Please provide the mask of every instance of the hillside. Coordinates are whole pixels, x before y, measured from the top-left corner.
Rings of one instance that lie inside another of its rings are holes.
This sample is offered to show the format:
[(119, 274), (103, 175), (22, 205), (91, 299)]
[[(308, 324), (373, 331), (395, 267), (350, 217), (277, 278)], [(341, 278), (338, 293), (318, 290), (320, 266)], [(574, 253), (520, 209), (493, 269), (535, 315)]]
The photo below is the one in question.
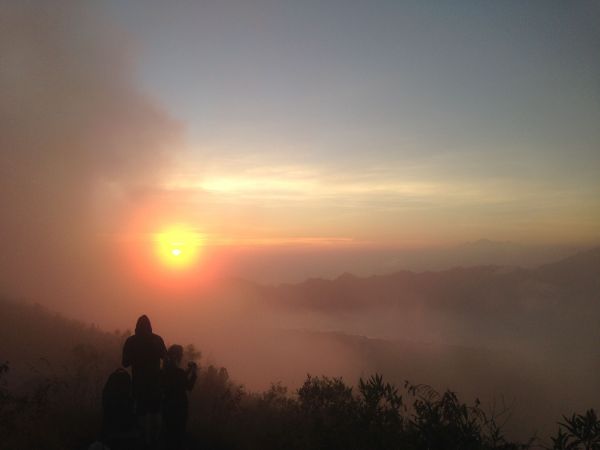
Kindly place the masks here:
[(69, 319), (38, 304), (1, 300), (0, 305), (0, 315), (4, 324), (0, 329), (0, 361), (8, 361), (11, 368), (11, 377), (17, 377), (22, 380), (32, 376), (37, 370), (46, 373), (62, 374), (80, 369), (82, 364), (89, 364), (106, 373), (118, 365), (120, 360), (120, 347), (124, 338), (129, 332), (121, 333), (117, 331), (110, 333), (101, 330), (95, 326)]

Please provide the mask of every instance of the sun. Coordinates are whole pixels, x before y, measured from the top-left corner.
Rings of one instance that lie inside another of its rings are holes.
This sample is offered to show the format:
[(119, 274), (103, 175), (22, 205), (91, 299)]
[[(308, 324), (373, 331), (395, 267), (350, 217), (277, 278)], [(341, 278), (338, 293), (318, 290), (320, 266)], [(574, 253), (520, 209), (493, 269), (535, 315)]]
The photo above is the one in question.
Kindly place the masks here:
[(173, 225), (155, 234), (154, 239), (156, 253), (161, 263), (170, 268), (179, 270), (189, 268), (197, 262), (202, 244), (202, 236), (189, 226), (181, 225)]

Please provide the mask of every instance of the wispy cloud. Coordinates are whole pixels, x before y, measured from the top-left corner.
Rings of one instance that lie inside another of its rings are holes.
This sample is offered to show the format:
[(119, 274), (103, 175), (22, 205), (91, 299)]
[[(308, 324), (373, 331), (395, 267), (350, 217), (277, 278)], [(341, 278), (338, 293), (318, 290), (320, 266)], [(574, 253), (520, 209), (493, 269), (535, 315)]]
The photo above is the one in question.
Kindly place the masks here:
[(507, 183), (503, 186), (497, 181), (492, 180), (487, 183), (429, 179), (425, 176), (407, 175), (393, 168), (383, 169), (367, 169), (360, 171), (339, 171), (322, 169), (312, 166), (261, 166), (235, 172), (226, 169), (222, 171), (213, 169), (210, 173), (179, 175), (172, 178), (162, 186), (168, 191), (194, 191), (212, 194), (245, 202), (268, 200), (292, 201), (308, 203), (334, 202), (351, 203), (369, 200), (380, 200), (433, 203), (490, 203), (508, 201), (514, 196)]

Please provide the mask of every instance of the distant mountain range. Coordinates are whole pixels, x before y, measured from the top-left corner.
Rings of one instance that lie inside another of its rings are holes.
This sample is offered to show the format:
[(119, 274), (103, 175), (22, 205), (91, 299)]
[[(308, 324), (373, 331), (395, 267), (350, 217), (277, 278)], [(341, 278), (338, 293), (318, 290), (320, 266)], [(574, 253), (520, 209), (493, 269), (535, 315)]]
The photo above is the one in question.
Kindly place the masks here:
[(265, 250), (258, 252), (241, 252), (232, 258), (230, 270), (231, 275), (263, 283), (276, 284), (283, 282), (299, 283), (307, 278), (318, 277), (333, 278), (345, 272), (360, 276), (381, 275), (403, 270), (420, 271), (436, 271), (445, 270), (455, 267), (467, 267), (483, 265), (514, 266), (530, 268), (561, 259), (586, 249), (582, 247), (562, 245), (530, 245), (482, 239), (458, 245), (423, 248), (380, 247), (359, 245), (355, 246), (326, 248), (320, 247), (299, 249), (294, 247), (282, 248), (273, 251)]
[[(480, 344), (503, 344), (504, 339), (529, 338), (551, 342), (565, 333), (600, 338), (600, 294), (600, 247), (558, 261), (533, 268), (505, 267), (493, 265), (461, 267), (435, 272), (400, 271), (386, 275), (359, 277), (346, 273), (334, 279), (309, 279), (301, 283), (266, 286), (248, 283), (244, 287), (245, 295), (263, 306), (289, 312), (313, 312), (331, 318), (331, 327), (345, 332), (397, 338), (416, 334), (421, 338), (462, 343), (476, 338)], [(434, 327), (436, 333), (417, 330), (420, 326)], [(487, 242), (479, 242), (474, 247), (497, 245)]]

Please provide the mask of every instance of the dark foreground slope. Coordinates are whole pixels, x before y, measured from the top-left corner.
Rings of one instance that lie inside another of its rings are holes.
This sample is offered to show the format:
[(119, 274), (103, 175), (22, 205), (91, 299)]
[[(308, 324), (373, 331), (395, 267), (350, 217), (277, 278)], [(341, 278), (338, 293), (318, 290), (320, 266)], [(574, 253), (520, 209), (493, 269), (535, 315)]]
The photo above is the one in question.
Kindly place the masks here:
[[(224, 368), (202, 365), (199, 379), (190, 401), (189, 448), (194, 449), (357, 449), (515, 449), (529, 446), (507, 440), (500, 429), (509, 412), (501, 407), (491, 410), (482, 407), (477, 401), (469, 405), (463, 403), (451, 392), (439, 394), (427, 386), (406, 384), (392, 385), (377, 375), (365, 377), (352, 387), (339, 378), (308, 377), (297, 391), (289, 392), (279, 384), (262, 393), (251, 393), (233, 382)], [(0, 341), (0, 355), (12, 357), (0, 369), (0, 449), (84, 449), (99, 435), (101, 418), (100, 394), (104, 380), (116, 366), (121, 343), (126, 333), (108, 333), (62, 318), (39, 307), (0, 301), (0, 312), (5, 320)], [(573, 419), (573, 436), (558, 435), (564, 442), (553, 448), (585, 448), (569, 445), (586, 432), (589, 439), (600, 439), (600, 424), (591, 416)], [(189, 346), (186, 352), (187, 359), (198, 358), (199, 353)]]
[(0, 447), (4, 449), (67, 449), (79, 447), (97, 433), (101, 416), (99, 407), (101, 391), (107, 375), (118, 363), (122, 335), (118, 333), (111, 334), (50, 312), (38, 305), (0, 301), (0, 315), (2, 322), (0, 329), (0, 362), (2, 366), (0, 418)]

